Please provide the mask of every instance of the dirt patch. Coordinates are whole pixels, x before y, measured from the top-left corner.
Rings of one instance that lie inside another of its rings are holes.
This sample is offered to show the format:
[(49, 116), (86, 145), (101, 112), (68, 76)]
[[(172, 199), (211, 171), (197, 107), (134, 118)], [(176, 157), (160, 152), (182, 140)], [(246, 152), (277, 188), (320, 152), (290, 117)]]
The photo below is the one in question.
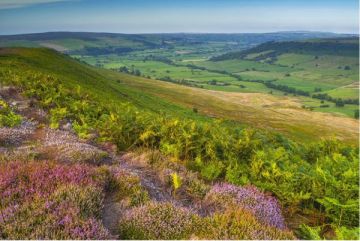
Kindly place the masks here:
[(39, 44), (41, 45), (41, 46), (53, 49), (60, 52), (64, 52), (68, 50), (68, 49), (63, 46), (57, 44), (45, 42)]

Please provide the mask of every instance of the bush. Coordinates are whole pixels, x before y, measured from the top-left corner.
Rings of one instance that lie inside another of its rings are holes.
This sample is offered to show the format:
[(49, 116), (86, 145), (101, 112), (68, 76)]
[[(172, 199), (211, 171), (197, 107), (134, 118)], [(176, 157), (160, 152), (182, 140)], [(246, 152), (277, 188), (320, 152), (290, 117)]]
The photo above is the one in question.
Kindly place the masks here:
[(144, 204), (150, 200), (149, 194), (148, 193), (141, 185), (139, 177), (129, 174), (123, 171), (120, 171), (115, 174), (113, 182), (112, 189), (116, 194), (117, 199), (126, 201), (126, 203), (130, 206), (136, 206)]
[(359, 110), (355, 110), (354, 113), (354, 117), (355, 119), (359, 119)]
[(294, 235), (290, 231), (277, 229), (277, 228), (266, 225), (257, 221), (250, 211), (238, 208), (232, 210), (228, 210), (221, 214), (214, 214), (213, 216), (205, 218), (202, 220), (200, 225), (198, 225), (199, 229), (196, 234), (196, 237), (200, 239), (206, 239), (215, 240), (219, 239), (224, 240), (267, 240), (278, 239), (276, 240), (284, 239), (288, 240), (295, 239)]
[(211, 162), (202, 167), (201, 173), (202, 177), (203, 177), (208, 180), (214, 180), (220, 176), (223, 172), (224, 170), (224, 166), (221, 162), (217, 162), (213, 161), (214, 162)]
[(142, 240), (149, 239), (189, 239), (193, 233), (194, 229), (194, 221), (197, 217), (187, 209), (183, 208), (177, 207), (169, 203), (152, 203), (152, 202), (143, 206), (135, 208), (126, 212), (119, 224), (119, 234), (122, 239), (138, 239)]
[(0, 237), (6, 239), (105, 239), (110, 236), (99, 220), (103, 197), (102, 189), (105, 185), (106, 179), (100, 178), (101, 173), (90, 167), (83, 165), (63, 165), (46, 162), (30, 162), (26, 163), (15, 162), (11, 162), (0, 165), (0, 200), (1, 204), (0, 233)]
[(14, 127), (21, 124), (22, 119), (21, 116), (14, 113), (7, 103), (0, 99), (0, 127)]
[(185, 178), (184, 183), (186, 193), (192, 197), (193, 198), (201, 200), (205, 197), (206, 194), (209, 190), (209, 186), (205, 184), (205, 182), (201, 179), (199, 179), (195, 173), (188, 172)]
[(277, 201), (274, 197), (268, 196), (261, 192), (254, 186), (250, 186), (240, 187), (228, 184), (215, 184), (206, 196), (204, 200), (205, 206), (213, 212), (229, 209), (238, 206), (252, 213), (261, 223), (281, 229), (285, 229), (284, 217), (282, 217), (280, 207)]

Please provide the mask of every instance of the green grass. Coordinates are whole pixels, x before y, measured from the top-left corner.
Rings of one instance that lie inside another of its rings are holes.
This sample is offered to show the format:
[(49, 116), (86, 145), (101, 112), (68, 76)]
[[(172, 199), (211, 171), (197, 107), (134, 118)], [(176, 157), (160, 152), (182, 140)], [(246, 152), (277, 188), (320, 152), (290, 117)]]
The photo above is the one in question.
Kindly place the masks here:
[[(128, 59), (129, 55), (121, 56), (114, 55), (108, 56), (100, 56), (96, 57), (88, 56), (83, 56), (82, 60), (84, 60), (92, 65), (101, 64), (106, 68), (118, 68), (126, 65), (129, 69), (133, 68), (141, 70), (143, 75), (156, 79), (162, 78), (167, 76), (178, 80), (185, 79), (190, 81), (205, 89), (218, 91), (248, 93), (271, 93), (276, 96), (284, 96), (283, 92), (267, 88), (264, 84), (253, 82), (239, 81), (227, 75), (223, 74), (213, 73), (205, 70), (192, 70), (188, 67), (171, 65), (156, 61), (144, 61), (140, 59), (147, 55), (143, 53), (141, 56), (135, 55)], [(245, 70), (245, 71), (238, 73), (244, 80), (272, 80), (276, 79), (276, 83), (285, 85), (312, 93), (316, 88), (320, 88), (324, 91), (328, 91), (338, 87), (336, 84), (332, 84), (325, 82), (318, 82), (301, 78), (309, 74), (308, 79), (315, 78), (321, 78), (321, 75), (316, 76), (316, 73), (309, 71), (302, 71), (296, 68), (284, 67), (262, 63), (257, 63), (259, 70), (254, 70), (246, 71), (253, 61), (247, 60), (230, 60), (228, 61), (213, 62), (209, 61), (195, 61), (191, 63), (208, 68), (213, 68), (217, 67), (221, 70), (232, 71)], [(327, 112), (343, 116), (354, 117), (353, 111), (355, 107), (347, 107), (341, 108), (337, 107), (327, 108), (318, 108), (319, 104), (314, 106), (314, 111), (323, 112)], [(231, 84), (226, 86), (216, 85), (209, 85), (208, 81), (213, 79), (225, 83)], [(302, 105), (307, 105), (306, 101), (302, 101), (309, 98), (300, 98)], [(290, 73), (289, 69), (293, 70), (296, 69), (296, 72), (291, 72), (290, 76), (286, 76), (286, 73)], [(352, 97), (357, 98), (357, 93), (354, 90)], [(321, 103), (317, 100), (312, 100), (317, 103)], [(276, 71), (279, 67), (282, 71)], [(332, 102), (330, 106), (335, 106)]]
[[(354, 111), (358, 109), (358, 105), (354, 105), (346, 104), (346, 105), (342, 107), (338, 107), (332, 102), (327, 101), (323, 101), (323, 103), (319, 100), (310, 98), (308, 97), (298, 97), (303, 105), (304, 106), (308, 108), (311, 107), (313, 108), (313, 111), (323, 112), (326, 113), (330, 113), (336, 115), (344, 116), (352, 118), (354, 117)], [(327, 105), (330, 107), (319, 107), (322, 105)]]
[(355, 99), (359, 97), (359, 86), (357, 83), (353, 83), (355, 84), (347, 86), (337, 88), (326, 92), (327, 93), (331, 96), (335, 98), (343, 98), (348, 99), (346, 98)]
[(272, 71), (276, 72), (285, 73), (291, 70), (291, 69), (287, 67), (283, 67), (275, 65), (271, 65), (264, 63), (254, 61), (250, 60), (227, 60), (223, 61), (215, 61), (217, 62), (209, 61), (197, 61), (192, 63), (198, 66), (205, 67), (211, 70), (223, 70), (232, 73), (236, 73), (253, 70), (254, 71), (258, 70), (261, 71)]
[[(42, 45), (68, 51), (77, 50), (87, 47), (105, 48), (110, 46), (115, 47), (132, 47), (134, 51), (118, 55), (113, 54), (94, 56), (89, 56), (78, 54), (72, 55), (92, 65), (101, 66), (108, 69), (117, 69), (123, 66), (140, 70), (142, 75), (154, 79), (162, 79), (168, 77), (176, 81), (185, 80), (189, 81), (192, 85), (206, 89), (220, 91), (246, 93), (271, 93), (282, 96), (283, 92), (270, 89), (260, 83), (247, 82), (255, 80), (265, 81), (274, 80), (277, 85), (284, 85), (313, 94), (316, 88), (320, 88), (322, 93), (326, 93), (335, 98), (347, 98), (356, 99), (360, 97), (356, 88), (344, 88), (359, 81), (359, 73), (358, 69), (359, 63), (358, 57), (352, 54), (330, 53), (315, 51), (302, 53), (296, 50), (285, 52), (278, 55), (273, 63), (269, 64), (266, 59), (254, 60), (264, 54), (270, 54), (274, 50), (265, 50), (257, 52), (251, 52), (243, 59), (238, 59), (218, 61), (208, 61), (209, 57), (245, 47), (234, 41), (206, 41), (195, 44), (188, 42), (182, 42), (180, 38), (168, 38), (162, 47), (148, 47), (145, 43), (162, 44), (163, 35), (128, 36), (120, 35), (115, 37), (103, 36), (96, 36), (91, 39), (87, 38), (66, 37), (57, 39), (29, 41), (24, 40), (4, 41), (0, 44), (5, 46), (20, 45), (32, 47)], [(171, 65), (157, 61), (142, 61), (150, 55), (170, 58), (177, 66)], [(241, 76), (244, 81), (239, 81), (228, 74), (218, 73), (213, 71), (223, 71)], [(191, 64), (209, 69), (205, 70), (191, 69), (185, 66)], [(344, 39), (338, 43), (356, 43), (352, 40)], [(220, 85), (208, 85), (211, 80), (219, 81)], [(345, 70), (345, 66), (349, 66), (350, 70)], [(314, 42), (325, 41), (313, 39)], [(335, 109), (333, 113), (340, 113)], [(329, 41), (339, 41), (330, 39)]]
[[(194, 88), (185, 87), (174, 84), (132, 76), (82, 64), (65, 55), (60, 55), (45, 49), (4, 49), (0, 51), (1, 61), (0, 70), (6, 70), (9, 66), (24, 71), (32, 70), (51, 75), (62, 80), (69, 88), (76, 89), (79, 85), (101, 101), (115, 105), (129, 102), (141, 109), (158, 113), (165, 113), (169, 115), (203, 121), (210, 121), (214, 117), (235, 122), (235, 126), (251, 126), (266, 130), (279, 132), (296, 140), (316, 140), (319, 134), (308, 128), (312, 124), (305, 121), (298, 124), (293, 120), (289, 121), (276, 113), (278, 108), (277, 101), (283, 101), (287, 104), (287, 99), (266, 95), (253, 94), (242, 96), (235, 93), (215, 92)], [(323, 137), (330, 136), (338, 131), (327, 127), (321, 127), (319, 131)], [(353, 136), (338, 132), (339, 136), (345, 136), (347, 140), (354, 141)], [(270, 105), (275, 105), (274, 108), (263, 107), (263, 101), (268, 101)], [(251, 83), (255, 91), (258, 83)], [(296, 105), (290, 103), (291, 107), (298, 111)], [(192, 108), (197, 108), (199, 113), (194, 113)], [(293, 126), (297, 126), (296, 131)]]

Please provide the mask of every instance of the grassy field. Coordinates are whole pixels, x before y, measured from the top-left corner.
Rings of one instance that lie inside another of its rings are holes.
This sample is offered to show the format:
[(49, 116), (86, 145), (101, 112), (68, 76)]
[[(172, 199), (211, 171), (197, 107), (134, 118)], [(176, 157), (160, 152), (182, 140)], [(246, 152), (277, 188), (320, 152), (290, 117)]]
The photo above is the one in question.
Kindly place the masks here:
[[(300, 98), (286, 97), (280, 97), (266, 94), (256, 93), (233, 93), (217, 91), (212, 91), (196, 88), (192, 88), (164, 82), (142, 78), (135, 78), (132, 76), (102, 70), (103, 74), (111, 78), (119, 79), (123, 85), (129, 86), (147, 93), (161, 98), (188, 108), (197, 108), (199, 112), (207, 116), (233, 120), (242, 124), (268, 130), (277, 131), (297, 140), (316, 140), (327, 137), (337, 137), (351, 142), (357, 139), (358, 132), (357, 128), (358, 124), (357, 120), (344, 117), (335, 116), (331, 114), (322, 113), (310, 111), (302, 108), (302, 104), (305, 100)], [(339, 107), (332, 110), (338, 111)]]
[[(358, 88), (359, 74), (359, 59), (353, 50), (358, 46), (355, 38), (333, 39), (318, 39), (314, 36), (309, 35), (310, 41), (296, 35), (232, 35), (163, 34), (137, 35), (110, 34), (72, 33), (50, 33), (46, 35), (14, 36), (0, 38), (0, 46), (12, 46), (16, 45), (30, 47), (42, 46), (68, 53), (72, 56), (91, 65), (116, 70), (125, 66), (131, 71), (138, 70), (143, 77), (154, 79), (160, 79), (209, 90), (240, 93), (270, 93), (275, 96), (281, 96), (288, 95), (284, 91), (272, 88), (256, 81), (270, 81), (274, 84), (284, 86), (306, 92), (310, 95), (322, 93), (334, 98), (350, 99), (355, 100), (359, 98)], [(321, 103), (316, 100), (309, 101), (307, 97), (295, 96), (305, 107), (313, 107), (314, 111), (326, 112), (353, 117), (357, 106), (348, 104), (340, 108), (329, 102), (330, 107), (320, 108)], [(297, 42), (270, 43), (259, 45), (273, 38), (279, 40), (288, 38), (292, 40), (300, 38)], [(228, 52), (231, 55), (215, 62), (211, 58)], [(308, 43), (322, 44), (315, 48), (307, 46)]]
[[(328, 71), (328, 68), (332, 68), (334, 64), (318, 69), (307, 67), (308, 56), (292, 55), (293, 61), (296, 56), (299, 66), (293, 67), (286, 66), (282, 64), (271, 64), (246, 60), (228, 60), (215, 62), (202, 59), (195, 61), (174, 60), (176, 65), (161, 62), (153, 60), (143, 60), (147, 55), (143, 53), (137, 54), (121, 56), (116, 55), (96, 56), (74, 56), (92, 65), (97, 65), (109, 69), (118, 69), (124, 65), (129, 69), (136, 69), (141, 71), (141, 75), (155, 79), (161, 79), (169, 77), (174, 80), (186, 80), (197, 86), (205, 89), (229, 92), (252, 93), (271, 93), (277, 96), (283, 96), (284, 92), (268, 88), (263, 83), (249, 82), (256, 80), (268, 81), (269, 80), (275, 80), (275, 83), (291, 87), (311, 93), (315, 93), (315, 88), (320, 88), (323, 93), (328, 93), (331, 97), (353, 99), (358, 98), (358, 89), (353, 84), (343, 88), (344, 84), (353, 83), (352, 79), (356, 73), (355, 67), (356, 63), (355, 58), (344, 58), (349, 61), (343, 63), (348, 65), (350, 60), (353, 60), (350, 71), (338, 69), (334, 71)], [(313, 101), (319, 104), (313, 105), (308, 105), (309, 101), (304, 100), (302, 105), (313, 107), (315, 111), (334, 113), (354, 117), (354, 111), (357, 107), (353, 105), (347, 105), (343, 108), (316, 108), (321, 105), (320, 101)], [(243, 81), (240, 81), (229, 74), (216, 72), (220, 70), (233, 74), (240, 75)], [(205, 67), (208, 70), (193, 69), (186, 66), (188, 63), (201, 67)], [(211, 80), (217, 80), (217, 85), (209, 84)], [(321, 61), (325, 66), (325, 61), (332, 59), (329, 57)], [(299, 64), (304, 60), (307, 64)], [(345, 75), (339, 75), (341, 71)], [(307, 99), (298, 97), (300, 100)], [(331, 102), (330, 107), (335, 105)], [(340, 61), (344, 59), (336, 59)]]
[[(80, 80), (84, 88), (94, 89), (98, 96), (114, 103), (130, 102), (139, 107), (159, 113), (164, 112), (170, 115), (187, 117), (207, 121), (214, 117), (226, 120), (234, 121), (240, 125), (251, 126), (265, 130), (279, 132), (295, 140), (302, 141), (307, 140), (314, 141), (322, 138), (335, 136), (347, 142), (356, 142), (358, 137), (358, 124), (357, 120), (330, 114), (310, 111), (302, 108), (302, 104), (305, 100), (299, 97), (280, 96), (258, 93), (239, 93), (209, 90), (198, 88), (193, 88), (151, 79), (144, 78), (126, 74), (82, 64), (66, 56), (55, 55), (50, 51), (42, 51), (39, 58), (39, 52), (31, 50), (21, 50), (17, 60), (30, 64), (35, 68), (40, 64), (41, 58), (52, 58), (51, 62), (41, 62), (41, 71), (48, 71), (67, 81), (69, 84), (74, 83), (74, 89), (76, 86), (74, 79)], [(193, 108), (197, 109), (198, 113), (192, 112)]]

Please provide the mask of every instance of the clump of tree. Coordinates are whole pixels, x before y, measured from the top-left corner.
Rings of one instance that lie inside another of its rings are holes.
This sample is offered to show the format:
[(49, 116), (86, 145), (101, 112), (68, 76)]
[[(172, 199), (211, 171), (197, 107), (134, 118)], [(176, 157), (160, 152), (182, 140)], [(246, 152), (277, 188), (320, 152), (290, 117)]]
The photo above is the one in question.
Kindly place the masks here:
[(212, 79), (214, 80), (211, 80), (207, 82), (209, 85), (222, 86), (227, 86), (231, 84), (229, 83), (223, 82), (219, 82), (219, 81)]
[(146, 56), (143, 60), (144, 61), (156, 61), (171, 65), (175, 64), (174, 63), (171, 59), (168, 58), (163, 56), (155, 55), (149, 54), (151, 55)]
[(124, 66), (123, 66), (119, 68), (119, 72), (121, 72), (134, 75), (136, 76), (140, 76), (142, 75), (140, 70), (136, 69), (133, 66), (130, 70), (128, 67)]
[(263, 84), (269, 88), (270, 88), (282, 91), (286, 93), (301, 95), (306, 96), (310, 96), (310, 93), (306, 91), (300, 90), (295, 88), (280, 84), (278, 84), (272, 83), (275, 81), (268, 81)]
[(324, 100), (332, 102), (336, 104), (336, 106), (342, 107), (343, 106), (346, 104), (360, 105), (359, 104), (359, 99), (350, 99), (334, 98), (330, 96), (326, 93), (316, 93), (318, 94), (313, 94), (312, 97), (313, 98), (319, 99), (324, 101)]
[(124, 54), (137, 50), (129, 47), (114, 47), (110, 46), (112, 47), (84, 47), (83, 49), (71, 51), (72, 54), (81, 55), (85, 55), (96, 56), (114, 54), (120, 55)]
[(359, 119), (359, 109), (358, 109), (354, 111), (354, 117), (355, 119)]
[(340, 98), (335, 100), (335, 105), (338, 107), (343, 107), (345, 105), (344, 101)]

